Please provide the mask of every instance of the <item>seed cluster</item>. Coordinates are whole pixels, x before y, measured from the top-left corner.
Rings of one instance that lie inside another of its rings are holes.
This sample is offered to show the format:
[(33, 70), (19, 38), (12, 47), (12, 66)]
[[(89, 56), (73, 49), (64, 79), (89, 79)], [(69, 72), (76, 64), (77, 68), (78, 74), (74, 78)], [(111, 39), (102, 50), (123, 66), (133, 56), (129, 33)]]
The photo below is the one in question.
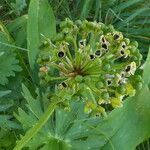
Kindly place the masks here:
[(106, 105), (110, 107), (114, 108), (122, 106), (122, 101), (124, 97), (129, 96), (134, 96), (136, 89), (140, 89), (142, 86), (142, 79), (139, 73), (138, 68), (140, 64), (142, 57), (138, 49), (138, 43), (134, 41), (135, 42), (130, 42), (130, 40), (124, 37), (121, 32), (115, 30), (112, 25), (108, 26), (101, 23), (84, 21), (76, 21), (75, 23), (68, 19), (60, 23), (59, 31), (55, 39), (47, 40), (41, 47), (41, 51), (39, 56), (38, 61), (40, 68), (39, 74), (41, 79), (41, 83), (49, 84), (56, 80), (60, 82), (57, 85), (57, 89), (62, 91), (71, 89), (75, 91), (74, 95), (79, 96), (85, 101), (86, 105), (85, 111), (87, 112), (104, 113)]

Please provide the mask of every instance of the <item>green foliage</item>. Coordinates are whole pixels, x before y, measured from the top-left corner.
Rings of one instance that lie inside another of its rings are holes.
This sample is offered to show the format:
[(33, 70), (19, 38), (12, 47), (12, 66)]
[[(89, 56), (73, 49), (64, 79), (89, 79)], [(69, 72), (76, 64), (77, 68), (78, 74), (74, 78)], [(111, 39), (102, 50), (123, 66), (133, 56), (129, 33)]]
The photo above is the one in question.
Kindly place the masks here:
[[(31, 0), (29, 8), (28, 17), (27, 34), (27, 43), (29, 51), (28, 55), (29, 57), (29, 62), (32, 70), (35, 70), (36, 65), (35, 64), (38, 52), (39, 52), (40, 40), (41, 36), (48, 37), (46, 38), (51, 38), (55, 35), (56, 29), (55, 19), (53, 13), (53, 12), (50, 6), (47, 1), (48, 0), (39, 1), (41, 0)], [(45, 18), (46, 15), (46, 19), (47, 20), (43, 21), (43, 17)]]
[(150, 5), (149, 0), (133, 0), (127, 1), (123, 0), (117, 1), (119, 0), (85, 0), (79, 1), (81, 0), (69, 1), (65, 1), (65, 0), (60, 2), (57, 0), (56, 1), (50, 0), (52, 6), (53, 6), (56, 16), (62, 20), (63, 20), (67, 17), (71, 18), (73, 20), (81, 19), (96, 20), (102, 22), (106, 24), (111, 24), (117, 29), (123, 32), (126, 36), (139, 42), (140, 47), (144, 56), (147, 54), (148, 49), (150, 42), (150, 36), (149, 32), (150, 22)]
[(26, 0), (16, 0), (15, 3), (11, 3), (12, 6), (18, 15), (19, 14), (24, 10), (24, 7), (25, 9), (27, 5)]
[[(23, 94), (25, 98), (28, 103), (27, 104), (28, 111), (26, 112), (20, 108), (18, 109), (19, 115), (15, 114), (16, 118), (19, 120), (23, 127), (24, 131), (27, 131), (26, 135), (20, 140), (15, 148), (15, 150), (17, 150), (25, 146), (29, 148), (30, 149), (38, 149), (36, 148), (45, 149), (54, 149), (58, 150), (75, 149), (80, 149), (81, 147), (86, 150), (89, 146), (91, 148), (90, 149), (99, 147), (99, 143), (93, 142), (93, 139), (90, 138), (90, 136), (95, 136), (93, 137), (99, 139), (98, 134), (102, 134), (100, 133), (96, 133), (93, 129), (96, 124), (98, 124), (98, 120), (100, 119), (92, 118), (88, 118), (88, 115), (84, 113), (84, 107), (83, 103), (79, 102), (76, 102), (72, 103), (70, 110), (66, 111), (62, 109), (58, 108), (55, 111), (51, 117), (45, 124), (41, 129), (39, 129), (36, 135), (31, 132), (32, 128), (36, 130), (37, 125), (41, 124), (40, 123), (40, 118), (42, 118), (43, 111), (40, 104), (39, 97), (36, 99), (33, 98), (27, 88), (23, 86)], [(30, 138), (31, 140), (29, 141), (29, 137)], [(29, 136), (29, 132), (30, 133), (30, 137)], [(27, 143), (27, 139), (29, 142)], [(32, 140), (31, 136), (33, 137)], [(26, 138), (26, 143), (25, 141)]]
[[(150, 104), (149, 100), (150, 92), (147, 86), (141, 90), (134, 98), (129, 98), (131, 99), (126, 100), (125, 105), (122, 109), (118, 110), (116, 110), (110, 114), (106, 120), (110, 121), (109, 120), (109, 116), (113, 121), (109, 124), (109, 127), (112, 126), (113, 130), (112, 129), (113, 132), (112, 137), (110, 133), (109, 136), (111, 136), (110, 140), (112, 141), (115, 150), (123, 149), (124, 150), (129, 149), (133, 149), (142, 141), (150, 136), (150, 130), (149, 126), (150, 122), (150, 118), (148, 117), (146, 117), (150, 115)], [(104, 149), (111, 149), (111, 148), (108, 142), (103, 148)], [(135, 126), (136, 124), (136, 128)]]
[(1, 23), (0, 28), (0, 84), (3, 85), (7, 84), (8, 82), (8, 77), (13, 76), (15, 76), (15, 72), (21, 71), (21, 69), (19, 65), (18, 64), (19, 61), (15, 58), (15, 54), (13, 48), (7, 46), (11, 44), (11, 43), (10, 39), (11, 40), (9, 36), (3, 27)]
[(149, 84), (150, 83), (150, 79), (149, 75), (150, 71), (150, 49), (149, 47), (149, 52), (147, 56), (147, 59), (143, 67), (144, 68), (143, 79), (145, 83), (145, 84)]

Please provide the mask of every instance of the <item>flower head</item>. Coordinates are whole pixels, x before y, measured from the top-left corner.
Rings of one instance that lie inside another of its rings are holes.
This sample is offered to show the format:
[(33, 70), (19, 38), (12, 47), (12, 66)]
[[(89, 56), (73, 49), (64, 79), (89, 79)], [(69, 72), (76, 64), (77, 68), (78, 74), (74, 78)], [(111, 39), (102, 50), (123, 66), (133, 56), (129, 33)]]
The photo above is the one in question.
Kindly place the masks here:
[[(46, 77), (42, 76), (42, 80), (45, 80), (48, 85), (53, 82), (52, 78), (58, 78), (57, 86), (61, 84), (60, 90), (64, 89), (66, 90), (71, 89), (74, 91), (74, 95), (81, 97), (86, 103), (91, 105), (87, 107), (91, 109), (97, 110), (96, 108), (101, 108), (99, 110), (103, 110), (101, 104), (106, 104), (110, 105), (115, 108), (121, 106), (123, 97), (133, 95), (134, 90), (135, 91), (133, 82), (137, 75), (136, 71), (140, 64), (141, 56), (137, 47), (138, 45), (133, 44), (130, 40), (124, 37), (121, 32), (116, 31), (112, 26), (107, 26), (102, 23), (83, 21), (84, 22), (78, 21), (74, 23), (71, 20), (67, 19), (60, 24), (60, 28), (56, 37), (49, 42), (49, 46), (41, 50), (38, 60), (40, 68), (40, 73), (44, 71)], [(49, 59), (44, 60), (45, 54)], [(46, 81), (48, 75), (51, 80), (47, 80)], [(94, 108), (90, 106), (92, 106), (96, 107)]]

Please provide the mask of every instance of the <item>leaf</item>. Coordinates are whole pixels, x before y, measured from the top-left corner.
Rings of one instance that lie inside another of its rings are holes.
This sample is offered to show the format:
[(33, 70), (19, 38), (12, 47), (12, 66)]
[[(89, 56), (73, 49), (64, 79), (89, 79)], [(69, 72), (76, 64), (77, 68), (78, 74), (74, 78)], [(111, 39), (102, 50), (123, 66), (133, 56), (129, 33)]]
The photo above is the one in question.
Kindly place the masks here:
[[(108, 122), (107, 127), (112, 127), (113, 132), (112, 136), (111, 133), (109, 136), (111, 141), (113, 145), (115, 150), (120, 150), (120, 149), (124, 150), (129, 149), (133, 149), (141, 142), (146, 138), (150, 136), (150, 128), (149, 126), (150, 122), (150, 118), (148, 117), (146, 117), (150, 115), (150, 103), (149, 99), (150, 95), (150, 92), (147, 86), (146, 86), (133, 98), (128, 98), (130, 99), (126, 100), (124, 107), (120, 109), (113, 111), (110, 115), (107, 120), (110, 121), (108, 120), (112, 119), (112, 122)], [(103, 148), (107, 150), (112, 149), (109, 143), (106, 143)]]
[(26, 34), (27, 30), (26, 32), (27, 28), (27, 22), (28, 16), (26, 15), (24, 15), (15, 19), (9, 23), (6, 25), (8, 26), (6, 26), (9, 32), (13, 37), (15, 39), (15, 43), (17, 46), (26, 48), (27, 46), (27, 40), (26, 42), (27, 38), (27, 32)]
[(0, 132), (0, 148), (1, 150), (5, 148), (6, 150), (10, 150), (14, 148), (12, 147), (14, 147), (16, 138), (14, 132), (10, 131), (11, 130), (1, 129)]
[[(27, 40), (29, 52), (28, 54), (29, 60), (30, 65), (32, 70), (35, 70), (36, 66), (35, 67), (36, 61), (36, 59), (39, 52), (40, 40), (40, 38), (41, 34), (49, 38), (51, 38), (55, 35), (56, 31), (56, 25), (54, 15), (52, 10), (50, 6), (49, 5), (47, 0), (31, 0), (30, 2), (28, 14), (28, 18), (27, 33)], [(46, 21), (43, 21), (43, 17), (44, 19)]]
[(35, 64), (37, 55), (39, 51), (39, 39), (38, 22), (38, 18), (39, 12), (38, 14), (39, 8), (39, 0), (31, 0), (29, 7), (28, 14), (27, 32), (27, 43), (29, 51), (28, 54), (30, 66), (33, 71), (35, 68)]
[[(103, 142), (105, 138), (102, 136), (102, 138), (99, 138), (99, 132), (93, 130), (93, 129), (96, 125), (100, 123), (100, 119), (99, 119), (95, 117), (91, 118), (90, 119), (88, 115), (84, 113), (84, 104), (81, 102), (73, 102), (70, 107), (70, 111), (66, 111), (60, 108), (56, 108), (54, 113), (53, 113), (45, 122), (44, 117), (47, 113), (47, 109), (44, 113), (42, 110), (39, 102), (39, 98), (34, 99), (31, 95), (28, 89), (24, 86), (23, 87), (23, 94), (28, 103), (27, 106), (28, 110), (24, 111), (23, 109), (19, 108), (18, 113), (20, 114), (15, 114), (16, 117), (23, 126), (23, 128), (26, 133), (17, 144), (14, 150), (18, 150), (24, 147), (26, 147), (32, 150), (32, 149), (36, 149), (41, 146), (41, 149), (69, 150), (72, 149), (77, 150), (81, 150), (79, 149), (87, 150), (90, 146), (92, 150), (93, 149), (98, 149)], [(52, 106), (52, 101), (49, 106), (48, 107)], [(94, 140), (90, 137), (94, 137)], [(40, 112), (43, 112), (43, 114), (39, 113)], [(37, 133), (37, 129), (38, 127), (38, 131)], [(42, 124), (42, 126), (39, 125)], [(38, 113), (37, 110), (39, 111)]]
[(6, 96), (12, 92), (9, 90), (6, 91), (0, 91), (0, 127), (4, 129), (18, 129), (20, 127), (15, 121), (11, 120), (13, 118), (11, 114), (10, 116), (10, 110), (9, 110), (13, 105), (14, 104), (10, 101), (3, 101), (6, 100)]
[(0, 36), (0, 84), (3, 85), (7, 84), (8, 82), (8, 77), (13, 76), (15, 76), (15, 72), (17, 72), (21, 71), (21, 67), (18, 64), (19, 62), (15, 57), (14, 51), (13, 53), (14, 48), (6, 46), (8, 45), (6, 44), (10, 44), (11, 46), (10, 38), (7, 32), (6, 30), (5, 32), (5, 27), (4, 29), (2, 25), (1, 27)]
[(150, 83), (150, 47), (149, 49), (149, 53), (148, 51), (147, 59), (144, 65), (143, 79), (145, 84), (146, 84), (146, 85)]
[[(40, 0), (39, 7), (40, 5), (39, 12), (39, 32), (41, 36), (41, 34), (43, 35), (47, 38), (51, 39), (52, 38), (56, 35), (56, 24), (55, 17), (53, 13), (53, 11), (50, 5), (49, 4), (48, 0)], [(43, 19), (44, 17), (44, 21), (43, 23)]]
[[(18, 150), (24, 147), (32, 138), (34, 136), (38, 133), (48, 120), (49, 118), (52, 114), (57, 105), (58, 101), (52, 102), (48, 107), (44, 114), (42, 114), (41, 118), (38, 119), (38, 117), (36, 114), (37, 113), (32, 110), (32, 105), (36, 104), (35, 103), (35, 99), (33, 102), (33, 99), (32, 99), (30, 104), (32, 104), (30, 108), (30, 105), (28, 107), (30, 110), (34, 115), (34, 116), (35, 117), (30, 119), (32, 119), (32, 121), (36, 120), (34, 118), (36, 117), (37, 117), (36, 123), (37, 121), (37, 123), (33, 125), (34, 126), (27, 131), (29, 132), (26, 132), (25, 137), (24, 135), (20, 141), (19, 140), (15, 148), (14, 149), (14, 150)], [(25, 86), (23, 86), (24, 91), (26, 92), (25, 95), (28, 94), (26, 95), (30, 94)], [(37, 106), (36, 109), (38, 108)], [(28, 116), (31, 117), (30, 115)]]
[(11, 4), (14, 8), (17, 13), (19, 14), (23, 11), (24, 7), (25, 9), (27, 5), (26, 0), (16, 0), (15, 3), (11, 3)]
[(14, 55), (10, 53), (10, 54), (5, 53), (4, 55), (0, 57), (0, 84), (3, 85), (7, 84), (8, 82), (8, 77), (12, 76), (16, 76), (15, 75), (14, 71), (15, 72), (21, 71), (21, 69), (19, 65), (18, 64), (18, 59), (17, 61)]
[(12, 92), (9, 90), (6, 91), (0, 91), (0, 98), (1, 98), (6, 95)]
[(90, 0), (83, 0), (81, 11), (80, 18), (81, 20), (85, 19), (88, 15), (89, 12), (92, 7), (94, 1)]

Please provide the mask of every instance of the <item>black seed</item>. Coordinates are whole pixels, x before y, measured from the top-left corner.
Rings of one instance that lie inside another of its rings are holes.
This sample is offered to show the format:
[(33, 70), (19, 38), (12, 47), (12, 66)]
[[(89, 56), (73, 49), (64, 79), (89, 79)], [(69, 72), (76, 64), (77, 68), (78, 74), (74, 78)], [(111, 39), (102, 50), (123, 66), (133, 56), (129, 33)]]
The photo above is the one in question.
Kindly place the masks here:
[(114, 40), (117, 40), (119, 37), (119, 35), (117, 34), (114, 35)]
[(100, 117), (100, 114), (98, 113), (94, 116), (99, 117)]
[(79, 43), (81, 46), (85, 46), (85, 41), (81, 40), (80, 39)]
[(111, 85), (112, 81), (111, 83), (111, 80), (107, 80), (107, 84), (110, 85)]
[(127, 66), (125, 70), (127, 72), (129, 72), (131, 68), (131, 66)]
[(81, 43), (79, 44), (84, 45), (84, 42), (82, 41), (79, 42)]
[(121, 73), (121, 76), (122, 78), (126, 76), (125, 75), (124, 73)]
[(103, 36), (102, 38), (102, 42), (104, 43), (105, 42), (105, 38)]
[(123, 48), (125, 48), (127, 46), (123, 44), (122, 47)]
[(65, 53), (63, 51), (59, 51), (61, 52), (58, 52), (58, 57), (60, 58), (64, 57)]
[(120, 52), (123, 56), (125, 54), (124, 50), (121, 50)]
[(121, 81), (120, 79), (118, 82), (118, 83), (120, 86), (122, 82)]
[(68, 85), (64, 82), (62, 82), (62, 85), (65, 89), (67, 86)]
[(91, 61), (92, 60), (95, 58), (93, 54), (91, 54), (90, 57)]
[(102, 44), (102, 48), (107, 49), (107, 44)]
[(95, 55), (100, 56), (101, 55), (101, 51), (99, 50), (98, 49), (95, 53)]

